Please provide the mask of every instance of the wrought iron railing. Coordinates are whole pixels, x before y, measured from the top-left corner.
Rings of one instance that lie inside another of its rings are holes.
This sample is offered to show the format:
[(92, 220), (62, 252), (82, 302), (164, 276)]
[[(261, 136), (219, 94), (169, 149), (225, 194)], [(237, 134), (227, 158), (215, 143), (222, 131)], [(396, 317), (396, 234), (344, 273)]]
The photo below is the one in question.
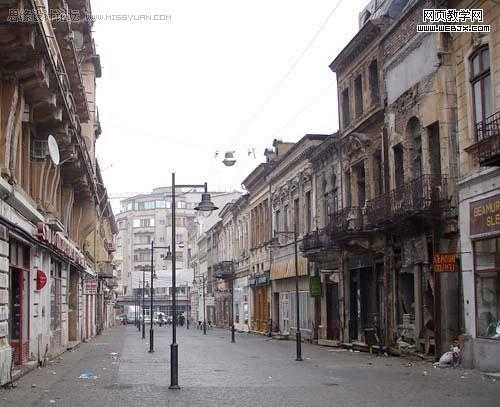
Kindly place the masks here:
[(392, 222), (423, 213), (436, 212), (444, 210), (448, 201), (447, 178), (441, 175), (424, 175), (410, 181), (395, 189), (374, 199), (367, 202), (365, 210), (367, 223), (372, 226), (380, 225), (386, 222)]
[(333, 212), (330, 216), (331, 218), (331, 226), (334, 238), (341, 235), (350, 233), (354, 233), (363, 231), (364, 224), (363, 213), (363, 209), (360, 207), (348, 207)]
[(325, 249), (334, 247), (334, 243), (330, 233), (331, 229), (330, 227), (325, 227), (325, 228), (311, 232), (307, 234), (303, 237), (302, 242), (300, 248), (302, 252), (305, 252), (314, 250)]
[(499, 111), (480, 122), (475, 125), (475, 133), (476, 143), (465, 150), (472, 152), (476, 157), (481, 165), (488, 166), (496, 166), (500, 165), (500, 111)]
[(500, 111), (490, 116), (484, 120), (480, 122), (475, 125), (475, 131), (476, 141), (478, 142), (495, 137), (500, 137)]
[(220, 262), (215, 264), (213, 268), (215, 278), (223, 279), (230, 278), (234, 275), (234, 265), (233, 261), (222, 261)]

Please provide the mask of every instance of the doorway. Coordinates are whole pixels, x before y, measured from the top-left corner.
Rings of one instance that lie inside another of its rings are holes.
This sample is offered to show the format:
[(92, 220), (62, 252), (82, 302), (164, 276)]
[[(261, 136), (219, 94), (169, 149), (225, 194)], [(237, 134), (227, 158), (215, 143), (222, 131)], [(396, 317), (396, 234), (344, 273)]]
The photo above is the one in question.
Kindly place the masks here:
[(68, 337), (69, 341), (79, 341), (80, 339), (78, 334), (79, 332), (79, 297), (78, 293), (79, 289), (79, 274), (77, 270), (72, 267), (70, 269), (69, 287), (68, 308)]
[(29, 311), (29, 284), (30, 254), (30, 248), (15, 240), (11, 240), (9, 247), (10, 267), (10, 284), (9, 309), (11, 310), (10, 327), (10, 343), (13, 350), (14, 364), (21, 365), (28, 361), (29, 353), (29, 322), (30, 318)]
[(327, 340), (340, 340), (340, 324), (339, 301), (339, 290), (338, 283), (327, 283), (326, 290), (326, 299), (327, 327)]
[(290, 301), (288, 292), (283, 292), (285, 293), (280, 293), (280, 331), (282, 335), (290, 335)]
[(10, 271), (11, 279), (10, 305), (9, 306), (12, 313), (10, 330), (11, 334), (11, 338), (10, 342), (14, 352), (14, 364), (21, 365), (28, 361), (29, 347), (29, 294), (28, 283), (29, 281), (28, 272), (20, 268), (15, 267), (11, 267)]
[(276, 292), (277, 293), (273, 293), (273, 303), (272, 301), (273, 309), (273, 313), (272, 317), (273, 321), (273, 325), (272, 330), (277, 332), (279, 331), (280, 311), (280, 294)]
[(254, 325), (254, 329), (259, 332), (266, 332), (268, 329), (268, 323), (269, 313), (267, 297), (267, 289), (266, 285), (261, 287), (256, 287), (254, 291), (254, 319), (253, 317)]
[(359, 329), (360, 309), (360, 299), (359, 276), (359, 270), (351, 270), (350, 275), (350, 289), (349, 324), (349, 338), (351, 342), (358, 340)]
[(53, 351), (60, 348), (62, 343), (62, 264), (58, 261), (51, 258), (51, 283), (50, 298), (51, 322), (50, 326), (52, 335), (51, 340), (51, 347)]
[(350, 273), (350, 306), (349, 335), (351, 341), (366, 341), (365, 335), (367, 330), (372, 332), (376, 326), (380, 311), (380, 303), (379, 290), (380, 286), (377, 283), (377, 276), (372, 267), (366, 267), (358, 269), (353, 269)]

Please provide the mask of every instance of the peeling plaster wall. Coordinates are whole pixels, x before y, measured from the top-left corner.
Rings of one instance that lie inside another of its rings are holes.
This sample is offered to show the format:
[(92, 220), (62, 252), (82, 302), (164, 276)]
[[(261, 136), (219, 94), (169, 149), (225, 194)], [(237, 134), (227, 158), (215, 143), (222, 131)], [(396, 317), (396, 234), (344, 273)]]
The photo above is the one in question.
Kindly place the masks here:
[(408, 89), (422, 80), (428, 75), (436, 71), (439, 65), (437, 45), (433, 35), (427, 35), (418, 46), (410, 51), (405, 55), (396, 63), (390, 64), (386, 72), (386, 86), (388, 103), (391, 104)]

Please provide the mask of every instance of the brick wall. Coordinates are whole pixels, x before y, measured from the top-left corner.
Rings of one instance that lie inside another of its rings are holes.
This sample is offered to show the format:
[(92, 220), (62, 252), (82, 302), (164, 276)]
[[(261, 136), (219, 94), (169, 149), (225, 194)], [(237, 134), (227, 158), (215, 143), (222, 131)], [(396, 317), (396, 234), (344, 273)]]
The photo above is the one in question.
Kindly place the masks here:
[(433, 4), (434, 2), (430, 0), (426, 0), (416, 7), (413, 10), (405, 19), (401, 20), (400, 24), (394, 29), (384, 41), (383, 50), (383, 58), (386, 60), (393, 57), (400, 50), (403, 45), (408, 43), (417, 33), (417, 24), (421, 24), (422, 20), (422, 10), (425, 8), (436, 8)]

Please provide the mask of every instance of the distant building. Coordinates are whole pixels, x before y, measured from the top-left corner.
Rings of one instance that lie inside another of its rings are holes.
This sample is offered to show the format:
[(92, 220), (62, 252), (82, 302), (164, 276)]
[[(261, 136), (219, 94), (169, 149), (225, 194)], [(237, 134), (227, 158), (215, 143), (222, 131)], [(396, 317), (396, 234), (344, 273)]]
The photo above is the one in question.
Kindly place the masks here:
[[(119, 287), (122, 297), (120, 303), (124, 304), (133, 302), (134, 290), (140, 292), (144, 286), (143, 277), (145, 277), (147, 293), (150, 282), (151, 252), (151, 245), (172, 248), (171, 187), (155, 188), (150, 194), (138, 195), (121, 201), (121, 211), (116, 216), (118, 228), (117, 249), (115, 261), (119, 278)], [(183, 301), (180, 297), (179, 308), (182, 312), (189, 312), (189, 289), (193, 282), (193, 272), (189, 265), (189, 260), (191, 256), (191, 246), (188, 241), (188, 235), (200, 228), (206, 219), (194, 209), (201, 200), (201, 191), (178, 189), (176, 193), (176, 281), (181, 296), (186, 295)], [(167, 257), (168, 249), (154, 249), (153, 265), (155, 274), (154, 287), (158, 302), (155, 307), (159, 311), (170, 312), (170, 299), (172, 280), (171, 259)], [(216, 205), (220, 197), (232, 194), (222, 193), (213, 193), (212, 198)]]

